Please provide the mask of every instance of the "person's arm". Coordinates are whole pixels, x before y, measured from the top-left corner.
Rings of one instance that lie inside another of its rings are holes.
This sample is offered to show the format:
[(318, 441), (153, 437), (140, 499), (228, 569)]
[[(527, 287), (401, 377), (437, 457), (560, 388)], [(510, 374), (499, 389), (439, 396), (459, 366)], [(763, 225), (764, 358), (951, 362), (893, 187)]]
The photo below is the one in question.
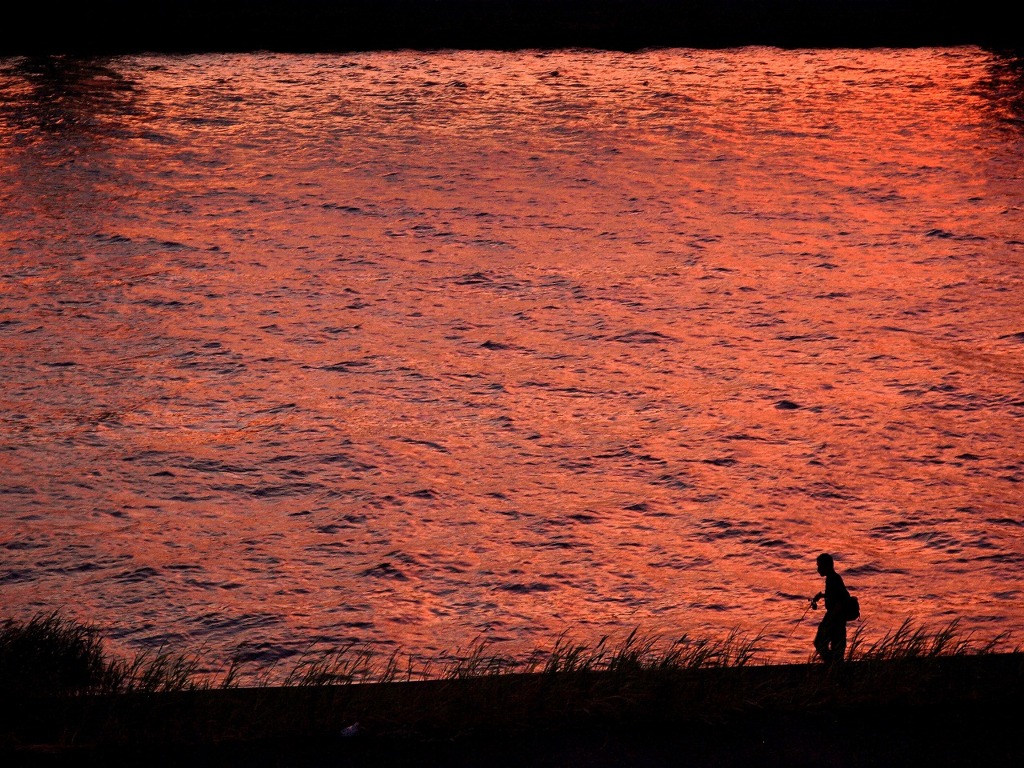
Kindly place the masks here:
[(811, 600), (811, 605), (812, 609), (817, 610), (819, 600), (825, 598), (824, 592), (820, 592), (814, 596)]

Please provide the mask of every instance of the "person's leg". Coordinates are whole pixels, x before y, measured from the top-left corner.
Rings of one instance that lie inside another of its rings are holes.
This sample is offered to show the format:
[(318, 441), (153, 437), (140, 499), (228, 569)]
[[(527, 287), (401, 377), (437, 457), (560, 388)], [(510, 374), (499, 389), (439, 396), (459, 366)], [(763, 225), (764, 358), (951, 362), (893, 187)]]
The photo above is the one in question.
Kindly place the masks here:
[(846, 622), (838, 619), (835, 623), (831, 633), (831, 651), (834, 659), (838, 661), (844, 661), (847, 642)]
[(829, 631), (827, 617), (824, 617), (818, 627), (814, 641), (814, 646), (818, 654), (824, 662), (830, 661), (831, 657)]

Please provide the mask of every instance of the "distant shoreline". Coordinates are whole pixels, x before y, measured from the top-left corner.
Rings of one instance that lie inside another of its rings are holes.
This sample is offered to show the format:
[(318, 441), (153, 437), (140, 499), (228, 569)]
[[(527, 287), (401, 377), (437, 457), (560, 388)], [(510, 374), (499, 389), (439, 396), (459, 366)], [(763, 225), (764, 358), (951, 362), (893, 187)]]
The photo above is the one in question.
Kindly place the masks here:
[(785, 47), (905, 47), (973, 45), (997, 49), (1021, 49), (1021, 34), (1003, 19), (994, 0), (955, 3), (938, 0), (616, 0), (296, 0), (285, 4), (266, 0), (191, 0), (153, 4), (143, 10), (126, 0), (101, 0), (57, 13), (42, 4), (19, 10), (0, 29), (0, 55), (95, 54), (237, 52), (263, 50), (285, 52), (345, 52), (391, 50), (483, 49), (494, 50), (577, 48), (616, 50), (673, 47), (719, 48), (758, 45)]

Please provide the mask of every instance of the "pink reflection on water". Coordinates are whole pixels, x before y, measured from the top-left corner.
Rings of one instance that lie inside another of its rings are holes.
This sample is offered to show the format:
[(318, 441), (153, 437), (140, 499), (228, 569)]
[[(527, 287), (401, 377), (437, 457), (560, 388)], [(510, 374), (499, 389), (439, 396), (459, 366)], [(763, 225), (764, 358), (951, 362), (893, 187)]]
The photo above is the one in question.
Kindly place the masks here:
[(1005, 117), (1009, 97), (990, 81), (998, 61), (977, 49), (817, 52), (746, 49), (734, 51), (376, 54), (349, 57), (264, 55), (120, 59), (59, 90), (86, 95), (38, 118), (47, 88), (14, 67), (5, 71), (0, 164), (5, 211), (0, 311), (3, 492), (0, 585), (14, 613), (69, 603), (134, 645), (170, 638), (223, 651), (242, 640), (275, 658), (311, 643), (361, 639), (431, 655), (486, 633), (511, 648), (530, 648), (569, 628), (585, 640), (631, 630), (719, 637), (734, 627), (765, 634), (772, 653), (802, 659), (814, 628), (809, 622), (789, 638), (807, 597), (821, 588), (812, 559), (827, 550), (861, 598), (868, 631), (879, 634), (909, 615), (936, 624), (958, 615), (979, 632), (1020, 627), (1020, 597), (1006, 573), (1021, 562), (1021, 419), (1020, 134)]

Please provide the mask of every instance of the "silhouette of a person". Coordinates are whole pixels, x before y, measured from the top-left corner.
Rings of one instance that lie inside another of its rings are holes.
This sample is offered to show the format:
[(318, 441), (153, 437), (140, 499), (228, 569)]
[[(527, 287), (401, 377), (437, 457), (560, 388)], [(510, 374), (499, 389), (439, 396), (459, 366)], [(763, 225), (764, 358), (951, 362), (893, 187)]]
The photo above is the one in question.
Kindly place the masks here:
[(818, 575), (825, 577), (825, 589), (812, 598), (811, 607), (816, 610), (820, 599), (824, 598), (826, 612), (819, 625), (814, 641), (814, 647), (824, 662), (829, 663), (843, 661), (847, 642), (845, 609), (850, 596), (842, 578), (835, 570), (834, 561), (831, 555), (822, 553), (816, 559)]

